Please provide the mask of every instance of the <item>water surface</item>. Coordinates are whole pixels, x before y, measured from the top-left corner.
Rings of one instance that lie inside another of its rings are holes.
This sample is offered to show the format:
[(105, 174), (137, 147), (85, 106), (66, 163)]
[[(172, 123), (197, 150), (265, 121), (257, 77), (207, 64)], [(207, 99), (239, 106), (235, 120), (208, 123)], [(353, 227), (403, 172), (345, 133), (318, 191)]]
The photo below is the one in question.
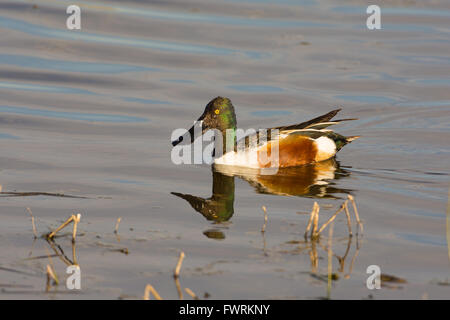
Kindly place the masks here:
[[(67, 1), (4, 1), (0, 2), (0, 184), (3, 192), (0, 198), (0, 298), (66, 299), (81, 298), (142, 298), (145, 284), (151, 283), (164, 298), (179, 298), (171, 273), (182, 250), (186, 255), (181, 272), (180, 285), (213, 299), (318, 298), (354, 299), (449, 298), (449, 242), (450, 75), (450, 3), (442, 0), (429, 3), (392, 1), (382, 6), (382, 30), (370, 31), (365, 28), (366, 1), (277, 1), (276, 5), (264, 0), (224, 1), (168, 1), (152, 3), (141, 1), (77, 1), (82, 10), (82, 31), (69, 31), (65, 26)], [(233, 178), (213, 171), (206, 165), (174, 165), (170, 160), (170, 135), (175, 128), (188, 128), (198, 118), (207, 102), (218, 95), (229, 97), (235, 105), (239, 128), (273, 127), (307, 120), (340, 106), (342, 118), (357, 117), (360, 121), (346, 122), (335, 128), (338, 133), (363, 136), (339, 152), (336, 163), (303, 169), (276, 179), (240, 174)], [(337, 210), (349, 193), (355, 196), (365, 233), (348, 239), (345, 215), (338, 216), (334, 225), (332, 270), (340, 277), (327, 292), (327, 231), (319, 244), (304, 243), (303, 235), (314, 200), (320, 204), (321, 224)], [(71, 292), (62, 285), (45, 292), (45, 270), (50, 252), (57, 274), (64, 280), (66, 267), (61, 251), (73, 263), (69, 230), (56, 240), (56, 252), (44, 239), (35, 240), (27, 207), (32, 208), (39, 234), (47, 233), (76, 211), (82, 214), (74, 255), (82, 270), (82, 291)], [(373, 291), (366, 288), (367, 266), (377, 264), (384, 273), (402, 278), (408, 282)], [(210, 204), (219, 218), (196, 209), (196, 204)], [(268, 222), (265, 234), (260, 233), (264, 221), (263, 204), (267, 208)], [(112, 232), (120, 216), (119, 238)], [(25, 196), (12, 196), (11, 192), (34, 192)], [(85, 198), (58, 197), (50, 194), (66, 194)]]

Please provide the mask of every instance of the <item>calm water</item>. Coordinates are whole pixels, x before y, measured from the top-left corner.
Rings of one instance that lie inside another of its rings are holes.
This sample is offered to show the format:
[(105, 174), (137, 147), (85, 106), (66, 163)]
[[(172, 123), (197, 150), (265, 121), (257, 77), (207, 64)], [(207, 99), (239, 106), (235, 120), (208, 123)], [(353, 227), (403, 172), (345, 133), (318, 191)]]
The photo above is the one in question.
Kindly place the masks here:
[[(423, 4), (417, 1), (391, 1), (382, 8), (382, 30), (370, 31), (365, 27), (366, 1), (284, 0), (275, 5), (263, 0), (224, 1), (169, 1), (150, 3), (143, 1), (78, 1), (82, 10), (82, 31), (66, 30), (66, 8), (73, 1), (0, 1), (0, 183), (3, 192), (0, 199), (0, 299), (142, 298), (145, 285), (150, 282), (164, 298), (179, 298), (171, 275), (180, 251), (187, 253), (181, 271), (180, 285), (213, 299), (266, 298), (314, 299), (322, 297), (345, 298), (450, 298), (448, 197), (450, 166), (450, 2), (442, 0)], [(278, 126), (303, 121), (342, 106), (341, 117), (357, 117), (361, 120), (341, 124), (334, 129), (341, 134), (363, 136), (339, 152), (337, 162), (303, 169), (276, 179), (213, 173), (207, 165), (173, 165), (170, 159), (172, 129), (190, 127), (210, 99), (219, 95), (231, 98), (236, 108), (238, 123), (241, 128)], [(303, 243), (303, 235), (314, 200), (321, 204), (321, 224), (339, 207), (349, 192), (355, 196), (364, 226), (364, 236), (348, 238), (345, 216), (338, 216), (334, 225), (332, 270), (340, 277), (327, 292), (328, 231), (319, 244)], [(82, 213), (75, 255), (82, 271), (82, 290), (74, 293), (65, 289), (65, 266), (60, 249), (73, 261), (70, 236), (56, 238), (58, 256), (44, 239), (33, 240), (31, 220), (26, 208), (31, 207), (40, 235), (57, 226), (74, 212)], [(366, 289), (367, 265), (379, 265), (382, 272), (405, 279), (407, 283), (391, 283), (376, 291)], [(63, 284), (45, 293), (48, 253)], [(194, 208), (212, 195), (218, 218)], [(86, 198), (72, 198), (47, 195), (13, 196), (9, 192), (62, 193)], [(264, 237), (260, 232), (264, 219), (261, 205), (267, 206), (268, 222)], [(113, 233), (117, 217), (122, 217), (117, 238)], [(317, 254), (317, 266), (309, 259)]]

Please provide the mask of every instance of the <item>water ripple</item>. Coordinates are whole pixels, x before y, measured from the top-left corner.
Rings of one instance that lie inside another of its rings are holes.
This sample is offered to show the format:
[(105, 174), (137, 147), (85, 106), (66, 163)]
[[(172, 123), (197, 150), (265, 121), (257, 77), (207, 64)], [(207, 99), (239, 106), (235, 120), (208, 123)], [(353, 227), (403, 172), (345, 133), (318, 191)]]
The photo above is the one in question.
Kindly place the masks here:
[[(274, 28), (301, 27), (319, 28), (324, 27), (335, 27), (329, 23), (295, 20), (264, 18), (256, 18), (220, 15), (208, 13), (204, 14), (197, 12), (178, 12), (159, 10), (153, 8), (149, 9), (142, 7), (136, 8), (110, 4), (106, 5), (102, 3), (90, 1), (78, 1), (80, 6), (90, 10), (103, 11), (110, 11), (121, 14), (147, 17), (153, 20), (168, 20), (201, 23), (220, 24), (224, 25), (239, 26), (261, 27)], [(59, 0), (58, 3), (64, 2), (68, 5), (74, 2), (71, 0)], [(299, 4), (294, 0), (282, 0), (290, 4)], [(303, 6), (305, 1), (301, 1)], [(47, 3), (52, 6), (53, 3)]]
[(251, 92), (280, 92), (284, 91), (282, 88), (273, 86), (263, 85), (231, 85), (227, 87), (238, 91)]
[(182, 52), (184, 53), (201, 54), (218, 55), (222, 56), (227, 55), (232, 55), (240, 53), (244, 54), (250, 58), (257, 59), (269, 56), (269, 54), (256, 51), (244, 51), (208, 45), (201, 45), (155, 40), (113, 36), (82, 32), (68, 32), (65, 30), (60, 30), (30, 23), (21, 20), (0, 16), (0, 27), (7, 29), (23, 32), (32, 35), (40, 37), (62, 39), (67, 40), (91, 42), (98, 44), (118, 45), (128, 47), (136, 47), (154, 49), (162, 51)]
[(65, 87), (34, 84), (19, 83), (9, 82), (0, 82), (0, 88), (10, 89), (15, 90), (34, 91), (41, 92), (55, 93), (74, 94), (85, 94), (93, 95), (97, 94), (88, 90), (76, 88)]
[(437, 246), (446, 247), (447, 245), (446, 241), (444, 236), (436, 236), (411, 233), (397, 233), (398, 237), (400, 238), (408, 241), (412, 241), (418, 243), (426, 245), (430, 245)]
[(123, 123), (128, 123), (145, 122), (149, 119), (138, 117), (121, 115), (103, 114), (89, 113), (69, 112), (57, 111), (41, 109), (34, 109), (25, 107), (7, 106), (0, 106), (0, 113), (8, 113), (22, 115), (28, 115), (45, 117), (49, 118), (53, 118), (73, 120), (93, 122)]
[(0, 139), (11, 139), (16, 140), (20, 139), (19, 137), (12, 135), (4, 133), (0, 133)]
[(14, 54), (15, 55), (7, 54), (0, 54), (0, 64), (11, 65), (30, 68), (46, 70), (54, 70), (68, 72), (93, 73), (105, 73), (109, 74), (129, 72), (150, 71), (162, 71), (157, 68), (151, 68), (139, 66), (126, 65), (114, 63), (105, 63), (76, 61), (72, 61), (52, 59), (47, 59), (30, 56)]

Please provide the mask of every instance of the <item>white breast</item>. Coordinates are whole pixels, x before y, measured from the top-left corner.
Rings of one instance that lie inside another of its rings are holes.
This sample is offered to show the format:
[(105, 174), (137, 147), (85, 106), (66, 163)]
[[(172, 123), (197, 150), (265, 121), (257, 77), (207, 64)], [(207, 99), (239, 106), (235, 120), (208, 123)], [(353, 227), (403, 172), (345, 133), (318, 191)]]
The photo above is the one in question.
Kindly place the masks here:
[(251, 149), (253, 150), (248, 150), (240, 152), (231, 151), (227, 153), (221, 157), (214, 160), (214, 164), (237, 166), (253, 168), (259, 168), (256, 149)]

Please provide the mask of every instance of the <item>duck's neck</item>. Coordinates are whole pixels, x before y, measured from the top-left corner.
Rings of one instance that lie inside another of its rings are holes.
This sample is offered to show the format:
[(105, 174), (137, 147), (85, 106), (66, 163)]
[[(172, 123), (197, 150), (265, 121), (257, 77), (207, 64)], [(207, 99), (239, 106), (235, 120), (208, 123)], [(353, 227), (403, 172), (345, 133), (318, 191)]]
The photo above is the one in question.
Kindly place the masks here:
[(236, 128), (234, 127), (235, 128), (231, 128), (221, 131), (223, 140), (222, 149), (222, 154), (224, 155), (228, 152), (237, 150), (236, 132)]
[(223, 155), (231, 151), (237, 151), (236, 132), (237, 125), (236, 116), (233, 108), (231, 111), (220, 115), (220, 123), (218, 128), (222, 135), (222, 153)]

